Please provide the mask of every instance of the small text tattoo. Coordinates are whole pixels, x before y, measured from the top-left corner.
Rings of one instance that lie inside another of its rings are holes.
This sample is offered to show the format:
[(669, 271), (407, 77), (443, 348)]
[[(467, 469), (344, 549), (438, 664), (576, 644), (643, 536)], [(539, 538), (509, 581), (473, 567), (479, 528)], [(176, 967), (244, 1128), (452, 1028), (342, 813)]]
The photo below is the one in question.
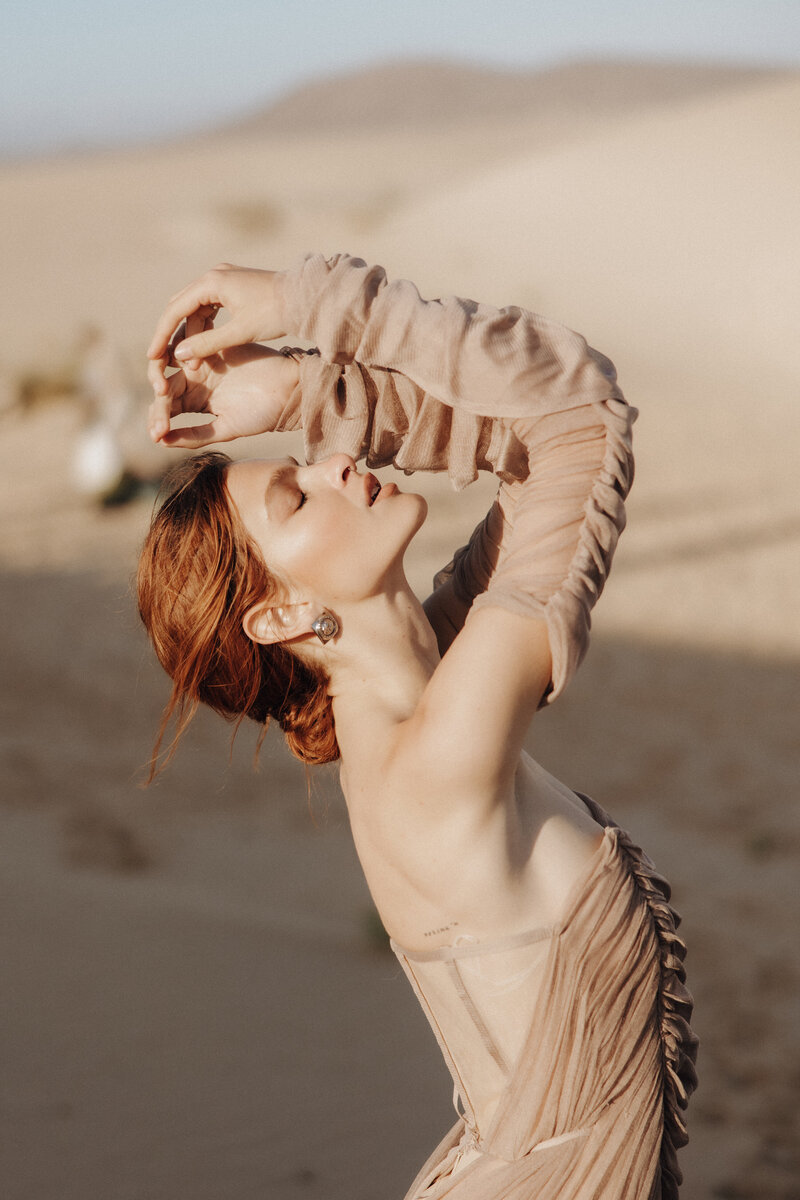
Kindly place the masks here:
[(452, 929), (458, 925), (457, 920), (425, 932), (422, 936), (426, 937), (430, 937), (445, 933)]

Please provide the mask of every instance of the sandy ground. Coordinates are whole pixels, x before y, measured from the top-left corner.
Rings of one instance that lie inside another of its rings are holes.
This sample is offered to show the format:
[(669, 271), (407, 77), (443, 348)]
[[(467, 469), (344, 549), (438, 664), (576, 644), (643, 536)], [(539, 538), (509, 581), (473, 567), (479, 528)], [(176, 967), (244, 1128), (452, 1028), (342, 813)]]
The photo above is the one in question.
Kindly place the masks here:
[[(593, 794), (644, 843), (673, 884), (686, 935), (701, 1051), (701, 1086), (690, 1108), (691, 1145), (682, 1153), (686, 1200), (793, 1200), (800, 1195), (800, 1019), (798, 1015), (800, 812), (795, 801), (800, 742), (800, 526), (795, 475), (800, 439), (795, 352), (786, 335), (800, 315), (791, 261), (796, 261), (797, 84), (786, 80), (721, 101), (713, 98), (569, 135), (569, 145), (526, 150), (524, 128), (489, 141), (470, 130), (441, 132), (283, 141), (227, 138), (201, 147), (42, 163), (0, 173), (7, 395), (13, 400), (19, 377), (61, 371), (83, 320), (104, 320), (130, 361), (164, 295), (211, 261), (224, 258), (283, 265), (303, 248), (345, 248), (377, 257), (436, 291), (449, 286), (492, 300), (536, 303), (570, 319), (618, 361), (626, 392), (641, 409), (638, 478), (626, 536), (597, 617), (593, 651), (565, 698), (533, 724), (531, 752), (574, 787)], [(80, 417), (72, 400), (4, 412), (0, 571), (4, 640), (0, 757), (3, 1194), (14, 1200), (144, 1200), (399, 1196), (452, 1118), (449, 1080), (418, 1006), (378, 935), (332, 772), (307, 777), (271, 737), (254, 774), (252, 731), (244, 730), (229, 757), (229, 728), (201, 717), (167, 776), (147, 793), (137, 786), (166, 689), (137, 624), (129, 586), (150, 500), (102, 512), (74, 494), (69, 465)], [(485, 508), (492, 486), (485, 480), (458, 497), (439, 479), (426, 481), (433, 509), (410, 568), (419, 590)], [(592, 163), (594, 196), (575, 190)], [(768, 221), (761, 179), (772, 163)], [(626, 200), (621, 213), (609, 205), (612, 184)], [(648, 240), (644, 214), (660, 214)], [(600, 287), (612, 260), (615, 287)]]

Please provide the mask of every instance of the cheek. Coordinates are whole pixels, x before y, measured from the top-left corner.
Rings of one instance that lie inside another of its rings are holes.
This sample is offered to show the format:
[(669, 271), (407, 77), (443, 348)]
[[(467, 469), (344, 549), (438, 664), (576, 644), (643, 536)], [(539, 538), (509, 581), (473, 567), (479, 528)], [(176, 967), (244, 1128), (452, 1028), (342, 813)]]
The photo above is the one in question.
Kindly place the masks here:
[(327, 592), (344, 590), (357, 572), (361, 564), (370, 557), (369, 541), (365, 540), (364, 531), (333, 513), (317, 513), (312, 521), (297, 522), (291, 533), (276, 548), (276, 555), (286, 576), (300, 589)]

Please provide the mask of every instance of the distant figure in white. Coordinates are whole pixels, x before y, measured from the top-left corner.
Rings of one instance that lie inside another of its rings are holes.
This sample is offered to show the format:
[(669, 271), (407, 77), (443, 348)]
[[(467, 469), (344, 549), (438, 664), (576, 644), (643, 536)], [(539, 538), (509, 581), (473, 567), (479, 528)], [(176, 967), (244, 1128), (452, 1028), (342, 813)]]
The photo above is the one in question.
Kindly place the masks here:
[(74, 487), (82, 496), (100, 503), (106, 503), (122, 491), (127, 475), (123, 435), (124, 427), (136, 408), (136, 394), (122, 355), (105, 332), (97, 326), (87, 326), (82, 335), (79, 348), (80, 362), (78, 378), (78, 394), (84, 417), (74, 446), (71, 474)]

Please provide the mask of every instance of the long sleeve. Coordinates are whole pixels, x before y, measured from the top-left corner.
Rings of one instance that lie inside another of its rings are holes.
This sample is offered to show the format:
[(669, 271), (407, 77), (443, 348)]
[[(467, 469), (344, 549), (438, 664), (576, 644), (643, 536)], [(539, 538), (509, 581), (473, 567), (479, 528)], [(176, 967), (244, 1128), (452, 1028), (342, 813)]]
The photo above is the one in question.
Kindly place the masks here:
[(591, 609), (603, 587), (625, 515), (623, 502), (632, 481), (631, 425), (636, 413), (624, 403), (611, 363), (562, 325), (515, 307), (497, 309), (456, 298), (425, 302), (409, 281), (388, 282), (383, 270), (347, 256), (314, 256), (283, 277), (284, 303), (289, 332), (315, 343), (320, 353), (303, 356), (300, 373), (300, 406), (289, 411), (283, 428), (303, 426), (309, 461), (343, 449), (377, 467), (392, 462), (402, 470), (447, 470), (456, 488), (466, 486), (481, 469), (492, 469), (502, 481), (498, 499), (469, 542), (436, 582), (449, 578), (462, 606), (498, 605), (546, 621), (554, 663), (550, 700), (561, 692), (582, 658), (588, 643)]

